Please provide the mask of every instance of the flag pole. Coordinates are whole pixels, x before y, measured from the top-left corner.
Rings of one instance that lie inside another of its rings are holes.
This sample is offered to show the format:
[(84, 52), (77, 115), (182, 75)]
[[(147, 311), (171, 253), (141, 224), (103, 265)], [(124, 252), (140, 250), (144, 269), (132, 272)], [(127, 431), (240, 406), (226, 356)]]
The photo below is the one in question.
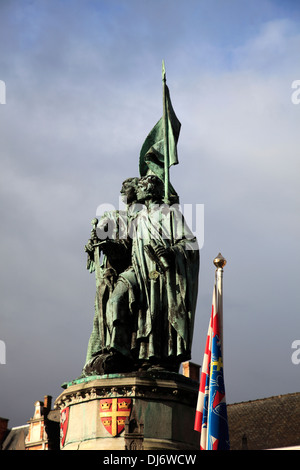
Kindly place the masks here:
[(200, 433), (200, 450), (229, 450), (230, 448), (225, 390), (223, 366), (223, 321), (222, 317), (223, 311), (223, 269), (226, 264), (225, 258), (219, 253), (213, 261), (216, 268), (213, 295), (211, 316), (208, 331), (202, 367), (196, 411), (194, 429)]
[(164, 196), (164, 201), (167, 205), (170, 203), (169, 198), (169, 150), (168, 127), (167, 113), (166, 82), (166, 74), (164, 60), (162, 62), (162, 70), (163, 92), (163, 112), (164, 134), (164, 187), (165, 191)]
[(223, 346), (223, 269), (227, 262), (220, 252), (213, 261), (216, 268), (215, 276), (216, 290), (216, 302), (219, 319), (219, 328), (220, 334), (221, 350), (223, 361), (224, 363)]

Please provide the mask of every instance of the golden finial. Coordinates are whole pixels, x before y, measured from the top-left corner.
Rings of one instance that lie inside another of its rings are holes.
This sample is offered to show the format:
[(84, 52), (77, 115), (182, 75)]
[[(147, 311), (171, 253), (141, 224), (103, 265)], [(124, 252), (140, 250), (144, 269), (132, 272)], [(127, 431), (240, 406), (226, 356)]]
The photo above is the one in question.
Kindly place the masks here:
[(226, 264), (227, 262), (225, 258), (223, 257), (221, 253), (219, 253), (216, 258), (215, 258), (213, 262), (216, 267), (216, 268), (220, 268), (224, 269), (223, 268)]

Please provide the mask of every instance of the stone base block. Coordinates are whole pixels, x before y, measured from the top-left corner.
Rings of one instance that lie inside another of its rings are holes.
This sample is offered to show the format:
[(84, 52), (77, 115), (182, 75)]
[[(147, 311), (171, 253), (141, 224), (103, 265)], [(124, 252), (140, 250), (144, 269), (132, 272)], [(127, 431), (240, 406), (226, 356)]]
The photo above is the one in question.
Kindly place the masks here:
[(198, 382), (179, 374), (166, 372), (148, 373), (116, 374), (79, 379), (64, 385), (65, 389), (55, 401), (55, 407), (61, 410), (61, 450), (67, 450), (198, 450), (199, 446), (199, 434), (193, 430), (196, 405), (198, 393)]

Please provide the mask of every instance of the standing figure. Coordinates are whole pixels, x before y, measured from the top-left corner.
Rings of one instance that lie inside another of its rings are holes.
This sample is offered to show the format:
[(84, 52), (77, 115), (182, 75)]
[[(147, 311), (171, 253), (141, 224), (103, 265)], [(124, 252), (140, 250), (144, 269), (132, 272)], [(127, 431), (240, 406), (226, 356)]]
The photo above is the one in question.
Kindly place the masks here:
[[(131, 362), (126, 354), (130, 340), (131, 326), (131, 319), (129, 313), (128, 304), (117, 311), (111, 301), (119, 276), (131, 266), (131, 247), (132, 241), (129, 235), (130, 220), (138, 209), (136, 205), (136, 193), (138, 178), (129, 178), (123, 182), (121, 193), (123, 200), (127, 205), (126, 211), (116, 211), (106, 212), (100, 220), (93, 219), (93, 227), (91, 237), (85, 248), (88, 257), (87, 268), (91, 273), (95, 271), (96, 279), (95, 311), (92, 332), (89, 340), (85, 364), (82, 376), (107, 373), (111, 372), (115, 367), (112, 363), (116, 361), (121, 372), (131, 366)], [(100, 250), (104, 256), (100, 265)]]
[(185, 224), (184, 219), (177, 205), (169, 206), (163, 204), (164, 186), (160, 178), (154, 175), (149, 175), (139, 179), (137, 191), (137, 201), (145, 204), (144, 209), (138, 212), (134, 221), (135, 233), (132, 243), (132, 265), (135, 273), (138, 291), (136, 320), (135, 350), (138, 361), (146, 368), (150, 367), (161, 368), (177, 372), (181, 362), (191, 359), (191, 351), (198, 286), (199, 262), (199, 249), (196, 239)]

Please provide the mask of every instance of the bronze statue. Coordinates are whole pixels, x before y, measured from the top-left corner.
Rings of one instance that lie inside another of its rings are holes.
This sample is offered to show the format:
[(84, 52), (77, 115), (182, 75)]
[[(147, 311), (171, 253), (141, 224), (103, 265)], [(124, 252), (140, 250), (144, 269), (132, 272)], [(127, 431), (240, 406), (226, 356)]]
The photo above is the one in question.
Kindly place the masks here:
[[(98, 291), (93, 331), (90, 341), (84, 375), (93, 375), (153, 368), (178, 372), (180, 362), (190, 359), (198, 285), (199, 251), (195, 238), (187, 228), (177, 206), (167, 206), (163, 203), (164, 185), (156, 175), (149, 175), (139, 180), (135, 190), (136, 201), (140, 204), (128, 224), (130, 236), (127, 240), (108, 240), (98, 244), (105, 253), (105, 260), (101, 268), (100, 282), (97, 287)], [(90, 257), (91, 240), (86, 248)], [(106, 218), (113, 216), (107, 213)], [(124, 259), (127, 265), (125, 270)]]
[[(165, 68), (163, 64), (163, 116), (148, 135), (140, 151), (140, 178), (130, 178), (123, 183), (121, 192), (127, 200), (127, 210), (107, 212), (100, 220), (94, 219), (91, 237), (85, 248), (88, 255), (87, 269), (96, 273), (96, 294), (94, 324), (88, 347), (86, 362), (82, 372), (83, 376), (154, 369), (178, 372), (180, 363), (191, 358), (191, 351), (198, 286), (199, 262), (199, 251), (196, 239), (186, 225), (178, 205), (179, 198), (169, 180), (169, 167), (179, 163), (176, 148), (181, 125), (174, 112), (166, 82)], [(100, 266), (100, 251), (104, 256)]]

